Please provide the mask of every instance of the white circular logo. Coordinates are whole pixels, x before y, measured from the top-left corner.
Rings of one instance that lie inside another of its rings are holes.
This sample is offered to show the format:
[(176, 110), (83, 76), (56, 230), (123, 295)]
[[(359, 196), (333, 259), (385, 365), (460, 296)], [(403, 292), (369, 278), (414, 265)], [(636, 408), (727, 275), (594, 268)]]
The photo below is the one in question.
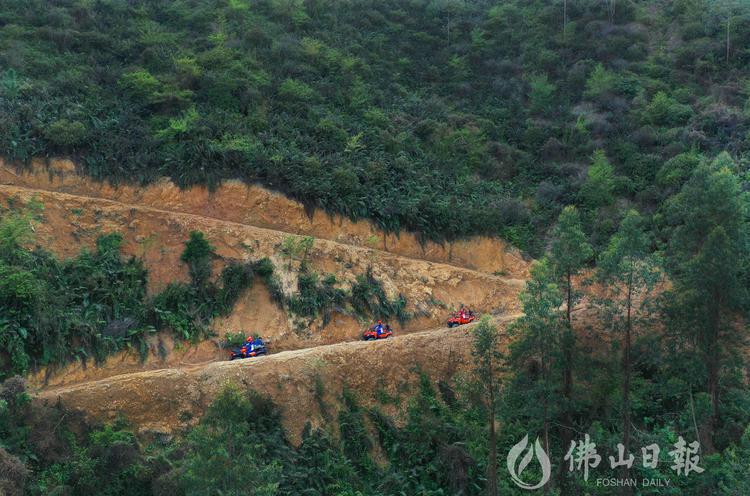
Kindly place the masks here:
[[(521, 441), (511, 448), (507, 457), (507, 467), (514, 483), (520, 487), (527, 490), (533, 490), (541, 488), (549, 481), (551, 474), (551, 465), (549, 457), (540, 444), (538, 436), (533, 446), (529, 446), (527, 451), (517, 466), (516, 463), (528, 444), (528, 433)], [(541, 466), (542, 474), (542, 480), (535, 485), (529, 484), (523, 481), (520, 477), (531, 461), (534, 455)]]

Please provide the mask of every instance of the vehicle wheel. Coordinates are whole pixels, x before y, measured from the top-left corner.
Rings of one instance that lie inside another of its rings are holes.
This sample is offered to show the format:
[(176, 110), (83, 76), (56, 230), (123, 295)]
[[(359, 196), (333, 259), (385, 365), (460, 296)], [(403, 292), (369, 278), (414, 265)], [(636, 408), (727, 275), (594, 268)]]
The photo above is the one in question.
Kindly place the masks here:
[(452, 328), (455, 327), (456, 324), (452, 323), (449, 323), (448, 326), (448, 328)]
[(367, 340), (365, 341), (372, 341), (377, 339), (373, 337), (369, 337), (365, 339)]

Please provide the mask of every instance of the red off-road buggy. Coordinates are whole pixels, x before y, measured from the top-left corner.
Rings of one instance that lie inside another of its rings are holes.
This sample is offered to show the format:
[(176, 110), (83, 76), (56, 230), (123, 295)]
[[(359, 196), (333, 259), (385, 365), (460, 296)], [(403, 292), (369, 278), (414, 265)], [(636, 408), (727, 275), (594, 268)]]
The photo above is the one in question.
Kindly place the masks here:
[(388, 338), (393, 335), (393, 331), (390, 325), (386, 325), (378, 327), (376, 324), (363, 333), (363, 339), (367, 341), (371, 340), (384, 339)]
[(451, 314), (447, 322), (448, 327), (451, 328), (456, 327), (462, 325), (468, 324), (475, 321), (477, 317), (473, 311), (467, 310), (463, 312), (456, 312)]

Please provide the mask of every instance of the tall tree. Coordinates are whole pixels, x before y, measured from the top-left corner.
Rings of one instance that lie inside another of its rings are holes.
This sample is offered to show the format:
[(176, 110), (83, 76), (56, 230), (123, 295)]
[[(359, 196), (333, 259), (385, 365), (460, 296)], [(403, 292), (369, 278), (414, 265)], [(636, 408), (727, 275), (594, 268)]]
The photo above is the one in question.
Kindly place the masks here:
[(584, 265), (593, 255), (593, 250), (582, 229), (580, 215), (577, 209), (573, 206), (566, 206), (559, 217), (554, 232), (554, 240), (552, 244), (550, 260), (558, 276), (563, 281), (563, 289), (566, 307), (566, 329), (563, 341), (564, 363), (564, 391), (566, 398), (570, 399), (572, 392), (572, 377), (573, 355), (575, 340), (572, 330), (572, 310), (579, 297), (574, 289), (573, 278), (580, 272)]
[[(573, 372), (575, 348), (575, 336), (572, 326), (572, 310), (576, 302), (580, 297), (574, 289), (573, 277), (579, 273), (585, 264), (593, 255), (593, 250), (582, 229), (580, 215), (577, 209), (573, 206), (566, 206), (561, 213), (554, 231), (554, 238), (551, 249), (550, 259), (556, 274), (562, 283), (563, 294), (565, 301), (565, 319), (561, 342), (563, 394), (565, 399), (562, 410), (563, 414), (561, 433), (562, 444), (567, 445), (572, 438), (573, 418), (572, 414), (573, 398)], [(561, 478), (563, 473), (560, 471)]]
[(673, 283), (669, 308), (669, 325), (694, 346), (703, 364), (705, 376), (705, 386), (711, 401), (711, 413), (701, 434), (703, 444), (710, 452), (713, 448), (713, 435), (720, 423), (720, 377), (732, 344), (748, 331), (738, 317), (747, 304), (748, 238), (748, 194), (742, 192), (733, 161), (727, 154), (722, 154), (712, 163), (699, 166), (681, 190), (667, 201), (664, 211), (668, 229), (668, 237), (666, 267)]
[(731, 51), (731, 34), (732, 30), (736, 26), (747, 22), (747, 17), (750, 12), (750, 6), (743, 0), (711, 0), (709, 7), (715, 16), (719, 18), (719, 22), (724, 24), (723, 28), (725, 51), (725, 61), (729, 64)]
[(616, 12), (616, 0), (606, 0), (607, 6), (609, 23), (613, 25)]
[(489, 446), (488, 455), (486, 495), (491, 496), (497, 496), (497, 447), (496, 414), (499, 395), (499, 381), (498, 377), (503, 358), (499, 349), (499, 336), (496, 326), (492, 324), (490, 316), (484, 316), (475, 330), (472, 354), (476, 363), (474, 373), (478, 382), (482, 386), (486, 409), (488, 429), (488, 442)]
[(530, 361), (535, 362), (537, 372), (532, 379), (533, 387), (524, 387), (524, 399), (534, 416), (541, 419), (546, 453), (550, 453), (550, 423), (555, 414), (557, 402), (554, 395), (559, 394), (559, 382), (552, 379), (551, 371), (554, 363), (559, 357), (560, 341), (560, 332), (564, 326), (560, 311), (562, 296), (554, 274), (548, 260), (544, 258), (533, 265), (530, 279), (520, 296), (524, 314), (510, 328), (510, 332), (519, 336), (511, 346), (510, 361), (514, 370), (528, 370)]
[[(630, 453), (631, 424), (631, 410), (630, 399), (632, 360), (631, 356), (632, 338), (637, 326), (647, 318), (647, 300), (659, 278), (658, 264), (655, 257), (650, 254), (648, 237), (642, 226), (643, 220), (636, 210), (630, 210), (622, 221), (618, 230), (612, 237), (607, 248), (601, 255), (598, 262), (598, 278), (605, 286), (605, 296), (602, 301), (606, 317), (614, 329), (622, 333), (622, 426), (624, 453)], [(633, 490), (628, 486), (623, 486), (623, 494), (630, 494)], [(623, 465), (623, 479), (628, 477), (628, 468)]]

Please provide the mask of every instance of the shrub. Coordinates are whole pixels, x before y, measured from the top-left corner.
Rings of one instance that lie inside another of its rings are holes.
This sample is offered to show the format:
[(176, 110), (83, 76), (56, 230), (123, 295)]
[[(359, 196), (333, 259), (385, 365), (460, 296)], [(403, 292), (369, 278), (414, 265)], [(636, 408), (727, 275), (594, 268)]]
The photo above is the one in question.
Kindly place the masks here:
[(410, 315), (405, 310), (406, 304), (406, 300), (404, 296), (400, 294), (395, 300), (389, 300), (385, 293), (381, 283), (372, 275), (371, 267), (367, 271), (364, 275), (357, 276), (356, 281), (352, 286), (351, 291), (351, 304), (355, 311), (359, 315), (366, 315), (375, 318), (396, 318), (401, 324), (409, 319)]
[(214, 255), (214, 249), (205, 238), (204, 234), (198, 231), (192, 231), (183, 251), (180, 258), (181, 261), (187, 264), (192, 284), (196, 288), (204, 288), (208, 282), (212, 273), (211, 264), (211, 260)]
[(30, 473), (22, 461), (8, 453), (8, 452), (0, 446), (0, 493), (6, 496), (23, 496), (25, 486)]
[(582, 186), (580, 192), (580, 197), (582, 202), (587, 208), (592, 209), (611, 204), (614, 199), (614, 192), (615, 182), (614, 169), (608, 160), (603, 150), (597, 150), (594, 154), (592, 163), (588, 170), (586, 180)]
[(218, 301), (218, 307), (217, 309), (220, 314), (229, 314), (242, 292), (251, 287), (253, 282), (253, 268), (249, 264), (229, 263), (223, 270), (220, 277), (222, 285), (217, 297)]
[(294, 79), (285, 79), (279, 87), (279, 95), (284, 98), (295, 101), (299, 101), (306, 102), (312, 100), (315, 96), (315, 91), (304, 82)]
[(586, 82), (586, 88), (584, 94), (586, 98), (598, 101), (611, 96), (615, 94), (617, 86), (617, 78), (615, 74), (609, 71), (600, 63), (596, 65)]
[(139, 101), (150, 101), (154, 99), (156, 92), (161, 89), (161, 82), (157, 79), (147, 70), (138, 70), (122, 74), (118, 82), (118, 86), (124, 90), (133, 100)]
[(550, 113), (554, 106), (555, 101), (554, 96), (556, 86), (549, 81), (546, 75), (542, 74), (538, 74), (531, 77), (529, 83), (530, 89), (529, 98), (529, 102), (532, 112), (541, 113)]
[(6, 214), (0, 220), (0, 244), (8, 249), (0, 255), (0, 355), (5, 360), (0, 365), (0, 377), (10, 373), (26, 374), (31, 368), (43, 365), (59, 365), (73, 358), (101, 360), (109, 353), (140, 338), (146, 327), (145, 316), (145, 302), (147, 274), (141, 262), (135, 259), (124, 260), (120, 255), (121, 237), (115, 233), (98, 237), (95, 252), (84, 251), (76, 257), (62, 262), (40, 249), (29, 251), (21, 246), (32, 238), (28, 230), (30, 213), (21, 214)]
[(60, 119), (50, 124), (44, 131), (45, 138), (54, 144), (63, 147), (71, 147), (79, 144), (83, 142), (87, 132), (86, 127), (81, 121), (72, 121), (65, 119)]
[(660, 90), (653, 98), (644, 111), (644, 118), (646, 122), (656, 125), (661, 126), (671, 127), (683, 124), (691, 117), (693, 113), (692, 108), (688, 105), (679, 103), (664, 92)]
[(323, 326), (328, 324), (331, 313), (334, 309), (343, 307), (347, 296), (345, 291), (335, 287), (337, 281), (334, 275), (329, 275), (320, 281), (317, 273), (304, 271), (298, 278), (298, 294), (290, 296), (289, 303), (289, 308), (292, 312), (309, 317), (323, 316)]

